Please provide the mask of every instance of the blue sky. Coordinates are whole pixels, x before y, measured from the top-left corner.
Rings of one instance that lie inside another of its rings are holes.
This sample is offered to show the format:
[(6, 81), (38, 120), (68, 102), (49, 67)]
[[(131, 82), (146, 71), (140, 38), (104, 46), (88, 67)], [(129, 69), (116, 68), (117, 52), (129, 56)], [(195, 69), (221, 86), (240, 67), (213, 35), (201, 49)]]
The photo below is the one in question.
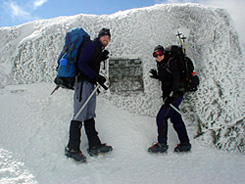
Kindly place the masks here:
[[(74, 15), (82, 13), (87, 14), (97, 14), (95, 15), (110, 14), (129, 9), (151, 6), (158, 3), (171, 3), (178, 2), (182, 3), (187, 2), (206, 2), (202, 0), (0, 0), (0, 27), (7, 26), (12, 26), (39, 19), (47, 19), (56, 17), (61, 16), (67, 16)], [(215, 1), (222, 1), (220, 0), (212, 0)]]
[(87, 14), (97, 14), (95, 15), (110, 14), (128, 9), (139, 8), (149, 6), (160, 3), (182, 3), (191, 2), (203, 4), (207, 4), (214, 5), (222, 7), (223, 6), (229, 7), (231, 3), (229, 2), (237, 2), (245, 0), (0, 0), (1, 5), (0, 8), (0, 27), (7, 26), (12, 26), (35, 20), (40, 19), (45, 19), (52, 18), (60, 16), (67, 16), (74, 15), (82, 13)]
[(0, 8), (0, 27), (7, 26), (12, 26), (20, 24), (38, 19), (46, 19), (61, 16), (67, 16), (74, 15), (82, 13), (87, 14), (94, 14), (98, 15), (115, 13), (115, 12), (129, 9), (136, 8), (144, 7), (153, 5), (158, 2), (154, 0), (0, 0), (1, 5)]
[(41, 19), (47, 19), (56, 17), (61, 16), (67, 16), (76, 15), (81, 13), (88, 14), (94, 14), (98, 15), (107, 14), (112, 14), (116, 12), (130, 9), (151, 6), (155, 4), (164, 3), (197, 3), (205, 5), (214, 6), (224, 8), (228, 10), (232, 17), (235, 22), (238, 32), (240, 32), (244, 38), (245, 42), (245, 36), (243, 36), (245, 31), (245, 20), (244, 22), (245, 12), (244, 10), (245, 6), (245, 0), (0, 0), (0, 27), (9, 26), (13, 26), (25, 23), (31, 21)]

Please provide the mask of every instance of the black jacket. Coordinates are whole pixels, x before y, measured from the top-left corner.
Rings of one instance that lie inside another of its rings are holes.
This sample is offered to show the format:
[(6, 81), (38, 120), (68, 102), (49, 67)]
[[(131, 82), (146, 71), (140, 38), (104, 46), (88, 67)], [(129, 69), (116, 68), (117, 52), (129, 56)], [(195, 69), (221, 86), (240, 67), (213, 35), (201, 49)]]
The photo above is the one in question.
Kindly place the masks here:
[(176, 59), (172, 58), (165, 57), (161, 62), (157, 62), (158, 74), (160, 82), (161, 80), (163, 94), (163, 98), (167, 97), (172, 90), (175, 94), (180, 93), (178, 92), (180, 80), (180, 74)]

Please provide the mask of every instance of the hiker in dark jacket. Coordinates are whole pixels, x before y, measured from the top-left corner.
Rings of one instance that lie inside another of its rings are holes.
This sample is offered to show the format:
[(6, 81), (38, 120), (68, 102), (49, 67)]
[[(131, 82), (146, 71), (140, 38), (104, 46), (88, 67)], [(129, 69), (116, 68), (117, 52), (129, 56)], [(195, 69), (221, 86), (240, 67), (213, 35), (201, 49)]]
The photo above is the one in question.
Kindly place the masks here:
[(180, 142), (175, 149), (176, 152), (190, 151), (191, 147), (187, 133), (186, 128), (180, 114), (170, 107), (170, 103), (178, 109), (179, 106), (183, 99), (183, 93), (178, 91), (180, 80), (180, 76), (178, 66), (175, 58), (169, 58), (163, 47), (159, 44), (154, 50), (153, 56), (156, 60), (157, 64), (157, 70), (152, 69), (150, 72), (152, 78), (157, 79), (161, 81), (163, 96), (164, 104), (160, 109), (158, 113), (156, 118), (158, 130), (158, 142), (148, 149), (149, 152), (154, 153), (165, 153), (168, 149), (167, 141), (168, 125), (167, 120), (170, 118), (174, 128), (178, 135)]
[[(92, 156), (97, 155), (100, 153), (106, 153), (112, 150), (112, 147), (105, 144), (102, 144), (98, 136), (98, 133), (95, 128), (95, 119), (96, 97), (96, 93), (95, 93), (81, 112), (81, 113), (77, 115), (79, 110), (95, 88), (95, 86), (98, 82), (102, 86), (106, 81), (105, 77), (99, 74), (101, 62), (107, 59), (109, 52), (104, 48), (109, 44), (111, 36), (109, 29), (103, 28), (99, 33), (98, 37), (92, 41), (90, 40), (84, 43), (80, 50), (79, 57), (77, 63), (77, 67), (79, 71), (78, 80), (75, 84), (74, 89), (74, 115), (73, 119), (70, 124), (69, 141), (68, 145), (65, 149), (66, 156), (71, 157), (76, 160), (82, 162), (86, 161), (86, 157), (82, 153), (80, 149), (80, 142), (82, 122), (84, 122), (85, 131), (87, 136), (88, 142), (89, 147), (87, 151)], [(76, 114), (78, 118), (75, 118)]]

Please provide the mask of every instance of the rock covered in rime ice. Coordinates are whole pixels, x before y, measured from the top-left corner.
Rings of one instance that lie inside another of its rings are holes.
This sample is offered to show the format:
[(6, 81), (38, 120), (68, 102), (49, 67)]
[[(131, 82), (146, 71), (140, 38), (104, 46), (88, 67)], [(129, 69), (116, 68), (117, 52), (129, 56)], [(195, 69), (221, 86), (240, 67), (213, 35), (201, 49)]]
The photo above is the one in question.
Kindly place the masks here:
[[(159, 44), (166, 46), (173, 44), (178, 44), (178, 40), (175, 36), (178, 30), (186, 36), (187, 55), (194, 61), (196, 71), (200, 78), (199, 90), (195, 93), (186, 95), (184, 102), (181, 106), (181, 110), (192, 120), (184, 119), (187, 125), (196, 127), (197, 132), (195, 136), (206, 143), (225, 150), (238, 150), (244, 153), (244, 129), (244, 88), (244, 73), (243, 51), (229, 14), (225, 10), (193, 4), (176, 4), (166, 5), (162, 4), (144, 8), (120, 12), (110, 15), (99, 16), (82, 14), (69, 17), (62, 17), (46, 20), (40, 20), (13, 27), (0, 28), (0, 49), (1, 53), (0, 62), (0, 87), (12, 84), (47, 82), (52, 82), (56, 74), (56, 60), (63, 46), (64, 37), (66, 32), (75, 27), (83, 27), (94, 39), (102, 27), (111, 28), (112, 39), (108, 49), (113, 57), (140, 58), (142, 62), (143, 74), (144, 92), (127, 96), (112, 95), (108, 92), (104, 92), (104, 96), (118, 106), (136, 114), (155, 116), (162, 103), (161, 94), (159, 83), (149, 77), (149, 69), (157, 67), (152, 56), (153, 48)], [(108, 76), (108, 70), (102, 71)]]

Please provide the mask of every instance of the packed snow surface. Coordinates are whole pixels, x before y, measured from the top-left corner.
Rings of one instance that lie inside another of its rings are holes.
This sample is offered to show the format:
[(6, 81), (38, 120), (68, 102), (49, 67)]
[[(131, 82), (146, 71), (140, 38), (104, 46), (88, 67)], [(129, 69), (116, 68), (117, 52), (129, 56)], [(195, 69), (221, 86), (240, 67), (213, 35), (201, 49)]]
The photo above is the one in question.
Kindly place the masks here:
[(7, 86), (6, 88), (0, 90), (1, 111), (0, 118), (1, 123), (0, 132), (0, 183), (3, 184), (33, 184), (37, 183), (44, 184), (65, 184), (69, 183), (98, 184), (150, 184), (148, 183), (160, 184), (164, 183), (171, 184), (181, 183), (182, 184), (215, 184), (219, 183), (226, 184), (240, 184), (244, 183), (244, 172), (245, 166), (244, 155), (232, 152), (228, 153), (200, 145), (199, 142), (193, 139), (195, 132), (192, 126), (187, 127), (191, 139), (192, 147), (191, 153), (178, 154), (173, 152), (174, 147), (178, 144), (177, 136), (169, 122), (169, 150), (167, 154), (152, 155), (146, 151), (156, 140), (157, 135), (155, 118), (144, 117), (123, 110), (114, 106), (107, 100), (98, 95), (97, 113), (96, 124), (101, 140), (113, 146), (114, 150), (108, 155), (103, 155), (96, 157), (90, 157), (85, 150), (88, 148), (87, 140), (83, 128), (82, 135), (81, 149), (87, 157), (88, 162), (85, 164), (78, 164), (64, 156), (64, 148), (67, 144), (70, 119), (72, 115), (72, 91), (59, 90), (52, 96), (48, 96), (53, 89), (54, 85), (47, 83), (39, 83), (41, 84)]

